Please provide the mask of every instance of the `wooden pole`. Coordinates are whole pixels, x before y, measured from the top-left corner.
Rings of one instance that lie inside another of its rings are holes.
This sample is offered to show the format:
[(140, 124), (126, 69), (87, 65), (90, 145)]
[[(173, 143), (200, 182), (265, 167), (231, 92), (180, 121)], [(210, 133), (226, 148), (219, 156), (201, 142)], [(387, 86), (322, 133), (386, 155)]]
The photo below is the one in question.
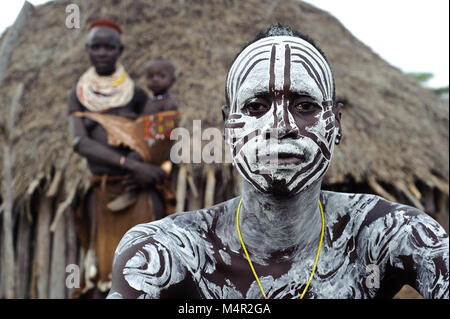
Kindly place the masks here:
[(213, 167), (212, 166), (208, 166), (207, 171), (206, 182), (205, 191), (205, 195), (204, 206), (206, 207), (210, 207), (214, 205), (214, 201), (215, 185), (216, 181), (215, 178), (215, 172)]
[[(197, 210), (203, 208), (203, 188), (204, 184), (202, 182), (201, 184), (202, 179), (201, 177), (194, 180), (194, 176), (190, 173), (187, 177), (189, 188), (189, 194), (188, 198), (189, 198), (187, 205), (187, 210), (190, 211)], [(196, 185), (195, 180), (201, 182)]]
[(4, 200), (3, 223), (3, 258), (1, 266), (5, 271), (5, 294), (6, 298), (11, 299), (15, 297), (14, 290), (15, 281), (14, 268), (14, 250), (13, 241), (12, 208), (13, 204), (12, 185), (12, 165), (9, 145), (5, 144), (3, 150), (4, 184), (5, 193)]
[[(16, 246), (17, 255), (16, 264), (16, 276), (17, 280), (16, 287), (16, 298), (23, 299), (28, 298), (28, 292), (30, 275), (29, 271), (30, 267), (31, 252), (30, 245), (31, 231), (32, 225), (27, 215), (26, 208), (27, 207), (23, 207), (20, 212), (18, 230)], [(27, 201), (24, 205), (30, 205)]]
[(48, 298), (49, 269), (50, 267), (50, 233), (49, 228), (51, 220), (52, 206), (52, 199), (42, 194), (40, 200), (38, 212), (37, 227), (37, 232), (35, 242), (35, 256), (33, 265), (32, 280), (32, 285), (31, 298), (46, 299)]
[(199, 196), (198, 191), (193, 178), (192, 174), (188, 174), (187, 179), (192, 195), (196, 198)]
[(10, 105), (6, 142), (3, 149), (3, 163), (4, 175), (3, 184), (4, 194), (3, 225), (3, 258), (1, 266), (5, 268), (5, 292), (6, 298), (14, 298), (15, 294), (15, 280), (14, 267), (15, 259), (14, 254), (13, 231), (13, 218), (12, 220), (14, 198), (12, 185), (13, 179), (12, 172), (13, 166), (12, 143), (12, 137), (14, 133), (15, 116), (22, 96), (24, 87), (23, 83), (19, 83), (15, 94)]
[(395, 181), (394, 184), (406, 197), (410, 202), (413, 205), (420, 210), (424, 211), (425, 210), (424, 207), (420, 201), (411, 193), (406, 185), (401, 181)]
[(50, 231), (54, 233), (56, 226), (58, 223), (63, 214), (66, 212), (67, 208), (71, 205), (76, 194), (77, 188), (74, 187), (70, 192), (67, 197), (63, 202), (59, 204), (55, 214), (55, 216), (50, 226)]
[[(77, 250), (77, 240), (74, 219), (74, 213), (71, 207), (69, 207), (67, 213), (64, 214), (65, 218), (66, 226), (66, 246), (65, 250), (66, 254), (66, 266), (70, 264), (78, 265), (77, 255), (78, 251)], [(69, 298), (74, 293), (75, 288), (66, 287), (66, 297)], [(67, 278), (67, 272), (64, 277)]]
[(180, 212), (184, 211), (185, 202), (186, 196), (186, 188), (187, 173), (187, 169), (185, 165), (181, 165), (179, 170), (178, 177), (176, 195), (177, 204), (176, 205), (176, 212)]
[(447, 232), (449, 231), (449, 212), (448, 207), (449, 199), (448, 195), (447, 195), (441, 191), (437, 191), (436, 194), (436, 219)]
[[(50, 274), (49, 297), (51, 299), (63, 299), (65, 296), (65, 275), (66, 255), (65, 251), (66, 245), (66, 230), (65, 228), (66, 224), (64, 218), (60, 218), (55, 224), (52, 245), (51, 244), (52, 250), (50, 266)], [(61, 179), (61, 171), (57, 171), (46, 197), (53, 198), (56, 196), (61, 200), (63, 197), (62, 192), (58, 192)]]
[(390, 201), (395, 202), (397, 201), (395, 197), (390, 194), (379, 184), (378, 183), (373, 176), (370, 176), (368, 179), (368, 183), (369, 185), (376, 194)]
[(53, 236), (52, 252), (51, 259), (50, 270), (50, 274), (49, 299), (61, 299), (65, 298), (65, 275), (66, 257), (65, 250), (66, 246), (65, 225), (66, 227), (65, 221), (62, 217), (58, 222)]

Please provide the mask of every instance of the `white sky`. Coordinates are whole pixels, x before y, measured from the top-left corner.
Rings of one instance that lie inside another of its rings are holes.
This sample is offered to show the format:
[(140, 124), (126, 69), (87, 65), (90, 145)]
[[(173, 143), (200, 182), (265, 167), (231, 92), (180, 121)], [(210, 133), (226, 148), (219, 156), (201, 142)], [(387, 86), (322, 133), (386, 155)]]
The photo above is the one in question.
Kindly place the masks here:
[(331, 13), (355, 36), (392, 65), (397, 67), (406, 72), (430, 72), (434, 74), (434, 78), (427, 84), (432, 87), (448, 86), (449, 82), (449, 0), (304, 0), (309, 3)]
[[(355, 36), (363, 42), (388, 62), (406, 72), (430, 72), (434, 74), (434, 78), (427, 84), (432, 87), (448, 86), (449, 82), (449, 0), (306, 0), (305, 1), (331, 13)], [(24, 0), (0, 0), (0, 34), (8, 26), (13, 23), (23, 4)], [(48, 2), (48, 0), (29, 0), (32, 4), (36, 5)]]

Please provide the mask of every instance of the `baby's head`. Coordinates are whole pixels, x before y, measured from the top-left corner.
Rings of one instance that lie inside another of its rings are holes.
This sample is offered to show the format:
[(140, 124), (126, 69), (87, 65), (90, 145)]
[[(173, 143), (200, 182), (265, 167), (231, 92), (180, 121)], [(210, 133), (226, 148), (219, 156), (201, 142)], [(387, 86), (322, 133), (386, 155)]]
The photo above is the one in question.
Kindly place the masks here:
[(167, 93), (168, 91), (175, 81), (175, 69), (172, 63), (162, 58), (157, 58), (148, 62), (146, 66), (146, 71), (147, 85), (148, 89), (152, 91), (155, 96)]

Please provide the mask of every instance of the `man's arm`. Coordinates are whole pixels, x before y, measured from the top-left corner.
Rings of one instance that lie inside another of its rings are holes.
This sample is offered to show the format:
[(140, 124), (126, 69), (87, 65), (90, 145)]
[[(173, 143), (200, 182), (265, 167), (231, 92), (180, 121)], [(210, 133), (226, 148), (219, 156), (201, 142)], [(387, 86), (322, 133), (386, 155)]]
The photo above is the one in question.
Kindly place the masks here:
[(376, 266), (380, 277), (379, 287), (369, 287), (374, 290), (376, 298), (390, 298), (405, 284), (412, 286), (425, 298), (448, 298), (449, 294), (448, 288), (449, 274), (449, 244), (448, 235), (442, 227), (432, 218), (418, 209), (408, 206), (390, 202), (380, 198), (377, 204), (366, 216), (359, 235), (359, 246), (366, 264), (370, 266)]
[(410, 279), (409, 285), (413, 286), (424, 298), (436, 299), (449, 298), (449, 238), (445, 231), (436, 221), (426, 214), (414, 208), (409, 208), (407, 213), (410, 217), (396, 241), (390, 245), (390, 250), (392, 263), (398, 267), (404, 267), (406, 278)]
[[(173, 251), (167, 248), (173, 244), (168, 236), (165, 240), (162, 240), (165, 236), (162, 230), (153, 223), (136, 225), (126, 233), (120, 242), (116, 250), (113, 264), (112, 283), (112, 287), (107, 299), (121, 298), (126, 299), (143, 298), (147, 299), (168, 298), (176, 298), (185, 293), (185, 288), (181, 292), (179, 288), (186, 278), (186, 268)], [(159, 237), (158, 241), (153, 237)]]
[(442, 227), (432, 218), (425, 213), (413, 207), (391, 202), (379, 197), (376, 204), (365, 214), (357, 235), (357, 248), (359, 252), (360, 260), (366, 267), (366, 277), (362, 287), (368, 290), (369, 295), (375, 298), (392, 298), (400, 289), (403, 285), (407, 284), (413, 287), (425, 298), (448, 298), (449, 294), (448, 288), (449, 276), (449, 242), (448, 235)]

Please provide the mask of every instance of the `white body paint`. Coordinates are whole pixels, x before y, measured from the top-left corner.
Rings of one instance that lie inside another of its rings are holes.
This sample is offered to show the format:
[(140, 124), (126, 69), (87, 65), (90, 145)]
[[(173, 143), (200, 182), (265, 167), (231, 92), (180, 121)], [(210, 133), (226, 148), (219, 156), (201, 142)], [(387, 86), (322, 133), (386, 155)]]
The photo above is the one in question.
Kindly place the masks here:
[[(342, 194), (330, 192), (322, 192), (321, 198), (326, 216), (325, 237), (315, 276), (308, 291), (310, 298), (373, 298), (380, 288), (366, 286), (367, 267), (374, 265), (380, 269), (380, 279), (383, 283), (386, 267), (404, 268), (401, 255), (411, 256), (424, 267), (422, 274), (419, 278), (422, 283), (424, 297), (436, 297), (448, 295), (448, 277), (439, 276), (434, 279), (436, 265), (432, 259), (443, 253), (448, 271), (448, 238), (443, 229), (433, 220), (424, 214), (415, 215), (410, 213), (413, 208), (396, 204), (390, 212), (377, 217), (373, 216), (373, 209), (380, 201), (388, 203), (384, 200), (372, 195)], [(230, 255), (243, 255), (233, 220), (239, 197), (209, 209), (179, 214), (151, 223), (139, 225), (130, 230), (118, 246), (116, 253), (116, 260), (125, 251), (135, 251), (133, 258), (129, 259), (124, 268), (124, 278), (131, 287), (145, 294), (144, 298), (159, 298), (162, 291), (188, 278), (194, 281), (202, 298), (232, 299), (241, 298), (262, 299), (261, 291), (254, 279), (244, 294), (236, 288), (240, 283), (228, 277), (223, 284), (218, 284), (208, 279), (208, 275), (220, 272), (217, 265), (222, 264), (231, 266)], [(260, 281), (269, 298), (297, 298), (302, 287), (308, 280), (315, 256), (307, 248), (295, 252), (291, 259), (292, 265), (286, 273), (279, 277), (259, 275)], [(215, 254), (211, 242), (211, 231), (223, 239), (219, 245), (222, 253)], [(264, 265), (268, 262), (255, 257), (262, 256), (259, 251), (251, 253), (253, 263)], [(423, 240), (433, 247), (432, 251), (417, 245), (417, 239)], [(349, 218), (342, 229), (333, 229), (345, 215)], [(434, 241), (428, 237), (430, 231), (443, 241)], [(253, 278), (250, 268), (247, 268), (248, 278)], [(116, 293), (111, 293), (110, 298), (119, 297)], [(440, 285), (439, 295), (433, 294)], [(316, 248), (316, 241), (310, 246)], [(416, 231), (419, 237), (413, 238)], [(357, 256), (355, 260), (351, 260), (353, 255)], [(216, 228), (210, 229), (214, 223)]]

